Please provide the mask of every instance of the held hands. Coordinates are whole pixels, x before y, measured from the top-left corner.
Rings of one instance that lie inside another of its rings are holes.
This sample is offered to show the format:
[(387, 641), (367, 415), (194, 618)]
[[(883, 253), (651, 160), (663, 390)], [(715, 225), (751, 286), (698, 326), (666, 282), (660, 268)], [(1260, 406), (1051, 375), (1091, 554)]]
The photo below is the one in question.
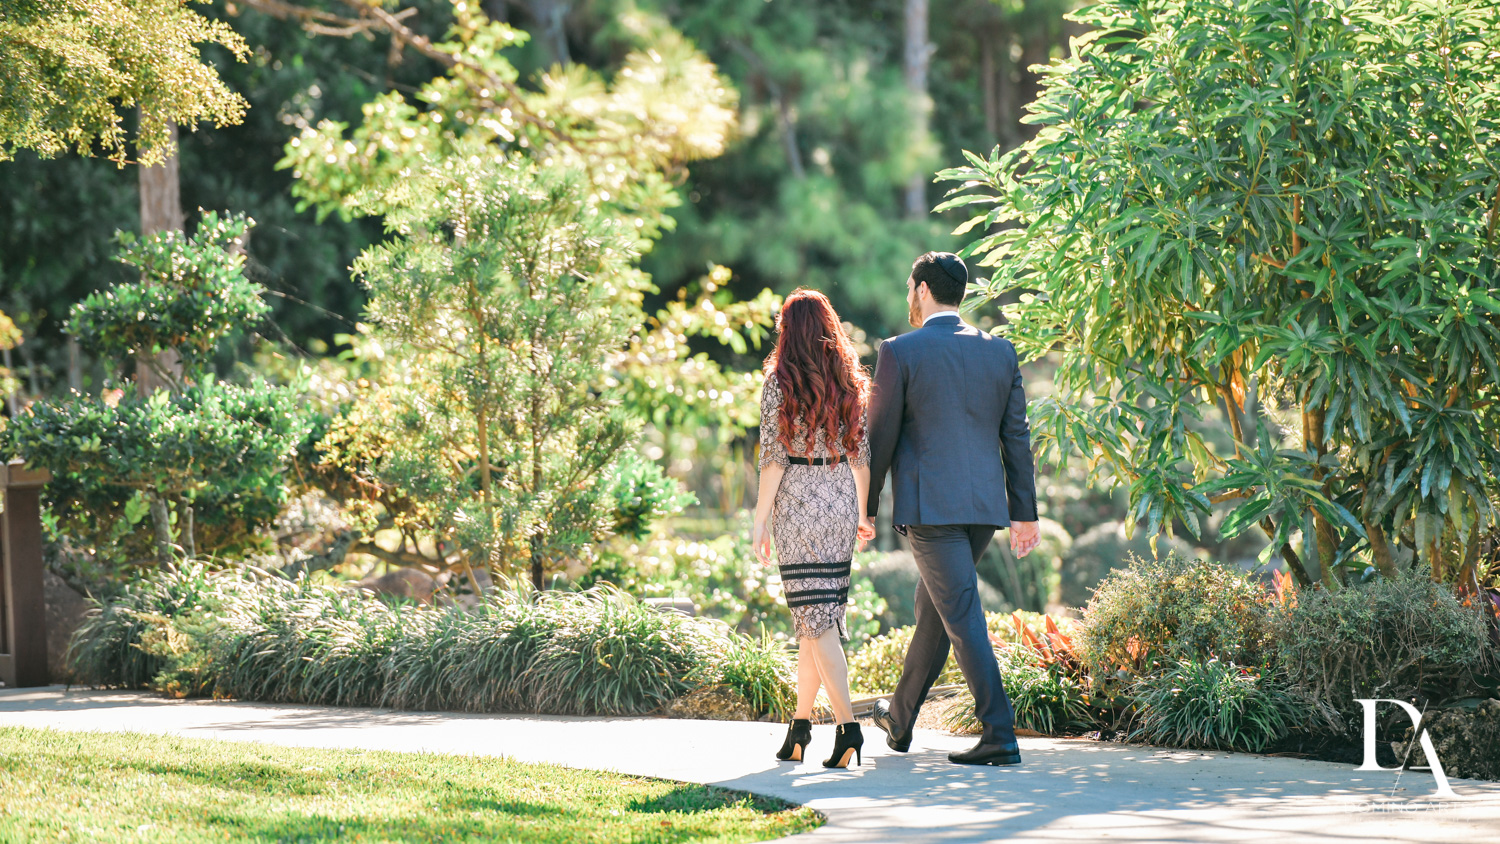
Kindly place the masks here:
[(857, 532), (858, 542), (858, 546), (857, 550), (863, 551), (869, 541), (873, 539), (876, 534), (876, 530), (872, 520), (868, 513), (861, 516)]
[(1018, 558), (1026, 556), (1039, 544), (1039, 523), (1034, 521), (1028, 522), (1021, 522), (1013, 521), (1009, 527), (1010, 543), (1013, 554)]
[(770, 533), (765, 523), (761, 521), (756, 521), (752, 529), (751, 542), (754, 553), (758, 561), (764, 565), (769, 565), (771, 561), (771, 540)]

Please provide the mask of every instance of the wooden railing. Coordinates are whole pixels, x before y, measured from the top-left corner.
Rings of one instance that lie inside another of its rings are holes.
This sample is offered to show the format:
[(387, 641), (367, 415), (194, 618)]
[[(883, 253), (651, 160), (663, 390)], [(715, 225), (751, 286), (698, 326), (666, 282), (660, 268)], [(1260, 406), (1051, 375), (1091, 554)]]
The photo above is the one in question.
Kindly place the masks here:
[(29, 469), (19, 461), (0, 465), (0, 685), (10, 688), (48, 684), (46, 620), (43, 587), (43, 562), (40, 511), (40, 490), (51, 477), (46, 471)]

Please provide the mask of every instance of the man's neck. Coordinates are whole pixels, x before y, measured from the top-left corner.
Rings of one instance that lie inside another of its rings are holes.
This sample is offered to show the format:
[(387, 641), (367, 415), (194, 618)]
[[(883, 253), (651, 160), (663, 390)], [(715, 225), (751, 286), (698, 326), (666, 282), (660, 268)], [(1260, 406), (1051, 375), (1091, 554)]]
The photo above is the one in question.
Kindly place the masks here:
[(945, 309), (932, 311), (923, 318), (923, 327), (933, 319), (943, 316), (959, 316), (957, 309), (953, 308), (943, 308)]

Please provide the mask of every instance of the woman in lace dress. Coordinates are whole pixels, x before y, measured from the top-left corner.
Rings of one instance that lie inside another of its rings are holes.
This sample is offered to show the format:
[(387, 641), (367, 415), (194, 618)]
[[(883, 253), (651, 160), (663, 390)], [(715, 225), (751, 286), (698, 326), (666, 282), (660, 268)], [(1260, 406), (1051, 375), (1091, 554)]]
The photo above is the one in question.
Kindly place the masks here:
[(869, 483), (868, 450), (865, 414), (870, 382), (828, 299), (817, 291), (799, 289), (787, 298), (778, 317), (778, 343), (765, 365), (766, 377), (761, 400), (760, 483), (752, 541), (758, 559), (769, 565), (773, 538), (784, 591), (798, 640), (797, 709), (778, 759), (800, 761), (810, 739), (812, 706), (820, 686), (827, 691), (838, 723), (833, 754), (823, 765), (846, 768), (851, 757), (859, 761), (862, 736), (852, 713), (842, 639), (847, 638), (845, 619), (852, 554), (875, 535), (873, 524), (864, 511)]

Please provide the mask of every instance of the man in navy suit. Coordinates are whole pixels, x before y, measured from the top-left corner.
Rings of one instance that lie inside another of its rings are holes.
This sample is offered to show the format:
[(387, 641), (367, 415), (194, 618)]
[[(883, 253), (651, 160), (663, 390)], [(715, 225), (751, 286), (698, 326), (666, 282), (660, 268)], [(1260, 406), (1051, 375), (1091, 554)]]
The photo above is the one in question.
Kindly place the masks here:
[(1020, 762), (1013, 712), (993, 653), (977, 591), (977, 563), (998, 529), (1008, 526), (1013, 553), (1023, 557), (1037, 545), (1038, 532), (1034, 474), (1022, 378), (1013, 344), (966, 324), (957, 313), (969, 278), (962, 260), (950, 253), (929, 252), (916, 260), (907, 283), (910, 323), (918, 329), (880, 344), (868, 414), (871, 480), (867, 511), (874, 518), (887, 472), (892, 475), (893, 525), (908, 537), (920, 576), (916, 592), (916, 627), (891, 704), (877, 700), (874, 722), (887, 732), (887, 742), (894, 750), (907, 751), (919, 709), (945, 662), (951, 646), (972, 692), (984, 733), (971, 750), (948, 755), (952, 762), (1011, 766)]

